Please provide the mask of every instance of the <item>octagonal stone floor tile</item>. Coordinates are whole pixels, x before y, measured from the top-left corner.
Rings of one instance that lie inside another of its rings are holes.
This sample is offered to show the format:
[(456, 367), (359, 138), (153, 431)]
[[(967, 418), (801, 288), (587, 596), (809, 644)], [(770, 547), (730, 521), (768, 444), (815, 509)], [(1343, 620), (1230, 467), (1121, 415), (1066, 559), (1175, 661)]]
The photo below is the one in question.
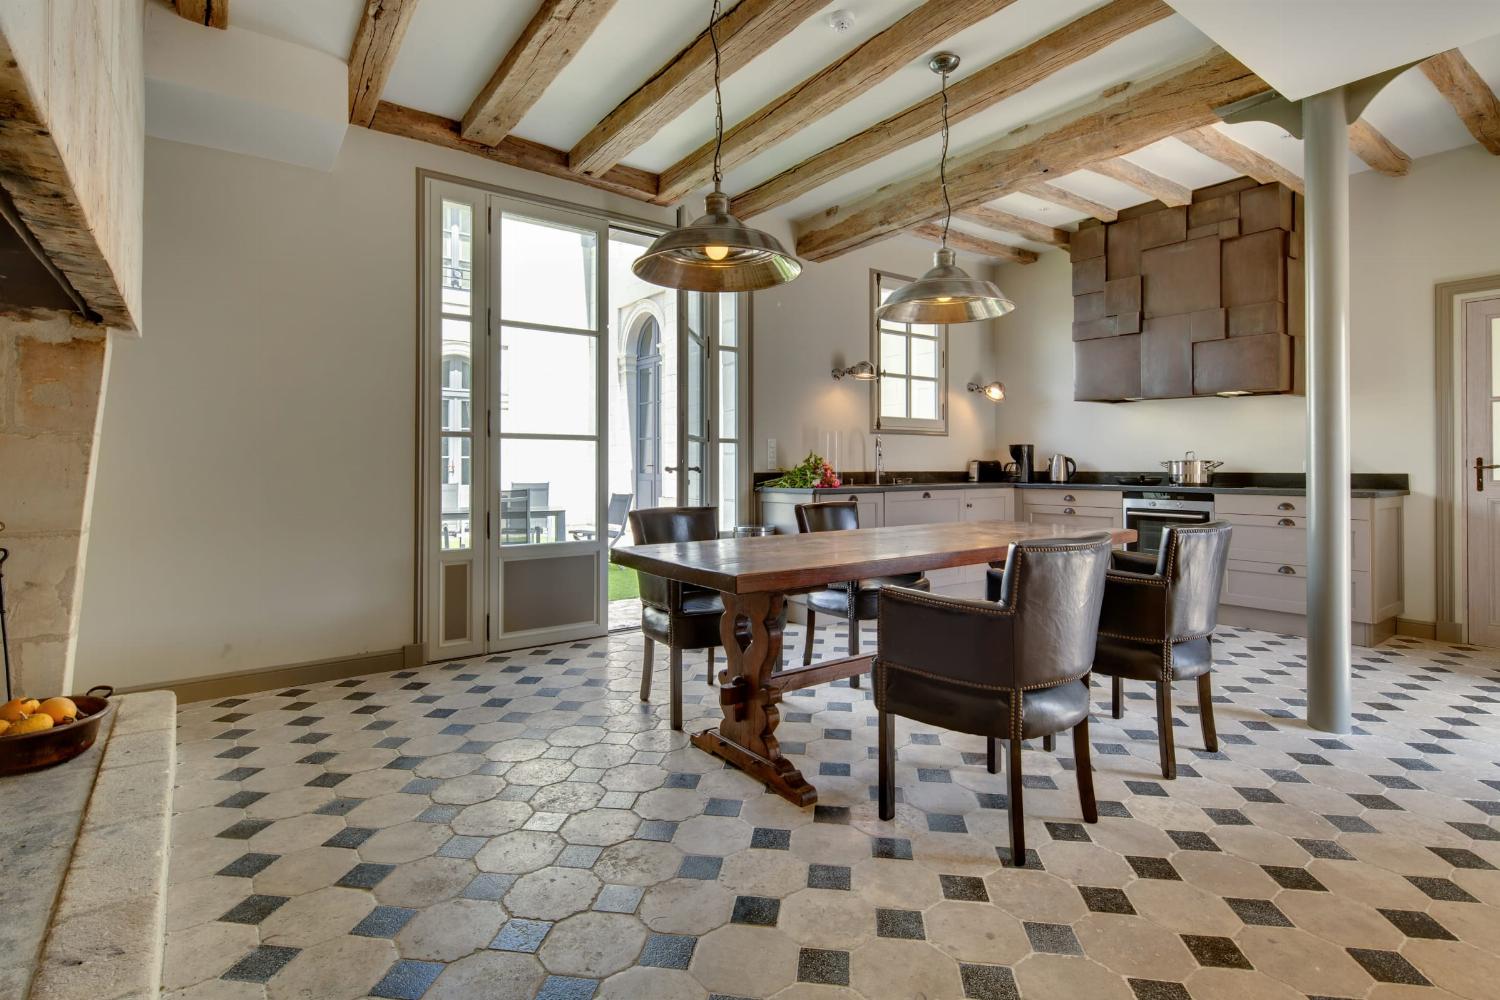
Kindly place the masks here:
[(267, 1000), (304, 1000), (314, 996), (321, 1000), (354, 1000), (367, 994), (395, 959), (396, 952), (390, 941), (363, 937), (342, 936), (318, 943), (299, 952), (267, 985)]
[(305, 948), (346, 934), (376, 906), (376, 900), (369, 891), (330, 886), (290, 899), (259, 923), (261, 943)]
[(424, 995), (422, 1000), (475, 1000), (479, 998), (533, 997), (546, 978), (546, 972), (534, 955), (485, 950), (481, 951), (446, 966)]
[(493, 901), (458, 898), (435, 904), (420, 911), (396, 934), (395, 942), (401, 957), (414, 960), (452, 962), (484, 947), (494, 939), (508, 915), (501, 904)]
[(699, 938), (689, 970), (696, 979), (711, 992), (733, 996), (768, 996), (795, 981), (799, 948), (789, 936), (777, 929), (730, 924), (714, 930)]
[(646, 927), (633, 915), (587, 912), (566, 918), (552, 928), (538, 953), (538, 957), (549, 971), (556, 974), (593, 978), (609, 976), (634, 964), (647, 938)]
[(514, 915), (525, 918), (556, 921), (588, 909), (601, 888), (600, 880), (589, 871), (573, 868), (548, 867), (520, 876), (506, 895), (504, 901), (507, 910)]
[(371, 891), (380, 904), (418, 908), (427, 907), (458, 896), (479, 872), (477, 866), (469, 860), (432, 856), (398, 866)]
[(714, 881), (698, 879), (674, 878), (655, 884), (645, 891), (637, 911), (638, 915), (651, 930), (660, 933), (702, 935), (728, 922), (736, 895)]
[(708, 991), (686, 971), (638, 966), (612, 975), (601, 984), (597, 996), (598, 1000), (640, 1000), (648, 997), (654, 1000), (707, 1000)]

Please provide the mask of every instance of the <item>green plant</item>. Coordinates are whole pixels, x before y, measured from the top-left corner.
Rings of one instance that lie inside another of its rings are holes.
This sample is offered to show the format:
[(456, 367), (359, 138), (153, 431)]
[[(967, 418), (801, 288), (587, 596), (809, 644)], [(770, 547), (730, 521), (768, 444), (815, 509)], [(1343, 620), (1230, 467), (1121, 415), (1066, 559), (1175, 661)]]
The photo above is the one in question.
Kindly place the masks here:
[(810, 451), (805, 459), (795, 467), (789, 470), (783, 470), (783, 475), (776, 479), (763, 483), (766, 487), (804, 489), (823, 487), (836, 487), (840, 484), (830, 465), (820, 456)]

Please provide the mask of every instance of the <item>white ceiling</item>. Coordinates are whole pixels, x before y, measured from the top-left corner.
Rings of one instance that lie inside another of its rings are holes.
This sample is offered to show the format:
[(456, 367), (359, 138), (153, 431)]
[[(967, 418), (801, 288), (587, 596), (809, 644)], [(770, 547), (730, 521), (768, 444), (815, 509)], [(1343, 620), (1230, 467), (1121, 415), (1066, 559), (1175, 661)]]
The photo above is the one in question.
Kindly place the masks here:
[[(956, 155), (1022, 125), (1088, 100), (1110, 85), (1145, 77), (1195, 57), (1217, 42), (1292, 96), (1360, 77), (1463, 41), (1462, 51), (1491, 86), (1500, 89), (1500, 0), (1168, 0), (1178, 12), (953, 127), (952, 148)], [(708, 0), (618, 0), (605, 21), (514, 130), (521, 137), (566, 150), (707, 25)], [(529, 20), (536, 0), (425, 0), (417, 8), (382, 98), (450, 118), (459, 118)], [(920, 0), (837, 0), (792, 30), (788, 36), (723, 82), (726, 125), (735, 122), (909, 12)], [(735, 194), (933, 93), (935, 81), (923, 58), (871, 87), (809, 128), (727, 173), (725, 189)], [(1474, 141), (1450, 107), (1419, 72), (1413, 69), (1389, 85), (1366, 110), (1365, 118), (1414, 159)], [(346, 59), (364, 0), (234, 0), (233, 25)], [(1018, 0), (944, 44), (964, 58), (955, 80), (1104, 4), (1100, 0)], [(940, 144), (935, 136), (844, 175), (776, 211), (784, 218), (803, 218), (933, 164)], [(660, 172), (712, 137), (712, 100), (706, 96), (625, 160), (632, 166)], [(1227, 179), (1231, 171), (1174, 140), (1165, 140), (1129, 155), (1129, 159), (1192, 188)], [(1237, 140), (1300, 172), (1301, 144), (1270, 124), (1248, 123), (1223, 128)], [(1146, 199), (1131, 187), (1082, 170), (1059, 180), (1059, 185), (1119, 209)], [(995, 202), (1010, 211), (1060, 227), (1079, 220), (1078, 214), (1019, 194)], [(826, 13), (837, 8), (854, 12), (855, 28), (840, 34), (827, 25)], [(1045, 249), (1002, 234), (982, 233), (1005, 242)], [(1367, 169), (1351, 155), (1350, 171)]]

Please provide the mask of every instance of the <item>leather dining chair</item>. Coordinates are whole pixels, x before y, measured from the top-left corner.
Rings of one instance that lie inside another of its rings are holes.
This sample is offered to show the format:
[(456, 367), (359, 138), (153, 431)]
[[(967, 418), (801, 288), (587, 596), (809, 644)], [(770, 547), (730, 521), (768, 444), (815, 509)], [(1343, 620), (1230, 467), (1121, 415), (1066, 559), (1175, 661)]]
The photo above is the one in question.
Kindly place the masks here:
[(879, 815), (884, 821), (895, 817), (895, 716), (986, 738), (988, 771), (997, 773), (998, 741), (1008, 742), (1011, 865), (1025, 865), (1022, 740), (1072, 730), (1080, 804), (1086, 823), (1098, 822), (1088, 731), (1090, 703), (1089, 679), (1110, 553), (1110, 534), (1102, 531), (1070, 539), (1034, 539), (1010, 546), (999, 602), (944, 597), (891, 586), (880, 592), (878, 651), (873, 672), (878, 722)]
[[(650, 701), (655, 643), (663, 643), (669, 650), (671, 728), (682, 730), (682, 651), (708, 649), (708, 683), (714, 684), (714, 649), (721, 644), (720, 628), (723, 606), (718, 592), (638, 571), (644, 645), (640, 700)], [(718, 509), (714, 507), (664, 507), (630, 511), (628, 517), (636, 544), (649, 544), (711, 540), (718, 537)]]
[[(860, 647), (859, 622), (877, 619), (879, 594), (884, 586), (900, 586), (923, 591), (930, 591), (930, 582), (921, 572), (831, 584), (806, 595), (807, 627), (803, 658), (804, 666), (812, 663), (817, 614), (846, 619), (849, 623), (849, 656), (858, 655)], [(801, 504), (796, 506), (795, 515), (800, 533), (859, 529), (857, 500)], [(849, 679), (851, 687), (858, 688), (861, 684), (856, 674)]]
[(1093, 670), (1112, 679), (1112, 717), (1121, 718), (1124, 679), (1155, 683), (1161, 770), (1165, 779), (1175, 778), (1176, 766), (1172, 718), (1172, 682), (1196, 678), (1204, 748), (1213, 753), (1218, 747), (1212, 709), (1212, 634), (1225, 575), (1232, 528), (1225, 522), (1166, 528), (1157, 555), (1115, 551), (1108, 571)]

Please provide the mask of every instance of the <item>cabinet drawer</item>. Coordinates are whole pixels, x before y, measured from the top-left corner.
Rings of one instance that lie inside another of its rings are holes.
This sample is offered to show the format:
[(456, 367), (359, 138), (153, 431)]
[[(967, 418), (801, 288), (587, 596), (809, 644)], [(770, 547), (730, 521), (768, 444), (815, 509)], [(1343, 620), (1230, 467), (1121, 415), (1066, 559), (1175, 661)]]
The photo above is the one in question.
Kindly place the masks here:
[(894, 526), (959, 522), (964, 508), (961, 491), (951, 490), (923, 491), (886, 493), (884, 500), (884, 526)]
[(1026, 507), (1026, 519), (1028, 523), (1061, 525), (1086, 530), (1107, 530), (1115, 527), (1123, 521), (1123, 513), (1118, 511), (1110, 512), (1097, 508), (1081, 508), (1072, 506), (1038, 505), (1028, 503)]
[[(1229, 514), (1221, 518), (1232, 525), (1230, 558), (1255, 562), (1304, 564), (1308, 561), (1306, 521), (1305, 517)], [(1351, 570), (1368, 572), (1371, 562), (1369, 521), (1352, 521), (1351, 526)]]
[(1018, 491), (1026, 495), (1026, 506), (1070, 506), (1076, 508), (1095, 508), (1121, 512), (1123, 503), (1123, 494), (1119, 491), (1077, 489), (1072, 491), (1065, 487), (1038, 489)]
[(1214, 501), (1216, 514), (1240, 514), (1249, 515), (1305, 517), (1307, 512), (1306, 496), (1263, 495), (1253, 494), (1215, 494)]
[[(1307, 569), (1305, 565), (1286, 563), (1278, 565), (1230, 560), (1227, 566), (1221, 603), (1234, 606), (1262, 609), (1300, 615), (1306, 615)], [(1355, 571), (1351, 576), (1351, 617), (1355, 622), (1367, 623), (1371, 622), (1371, 591), (1369, 573)]]

